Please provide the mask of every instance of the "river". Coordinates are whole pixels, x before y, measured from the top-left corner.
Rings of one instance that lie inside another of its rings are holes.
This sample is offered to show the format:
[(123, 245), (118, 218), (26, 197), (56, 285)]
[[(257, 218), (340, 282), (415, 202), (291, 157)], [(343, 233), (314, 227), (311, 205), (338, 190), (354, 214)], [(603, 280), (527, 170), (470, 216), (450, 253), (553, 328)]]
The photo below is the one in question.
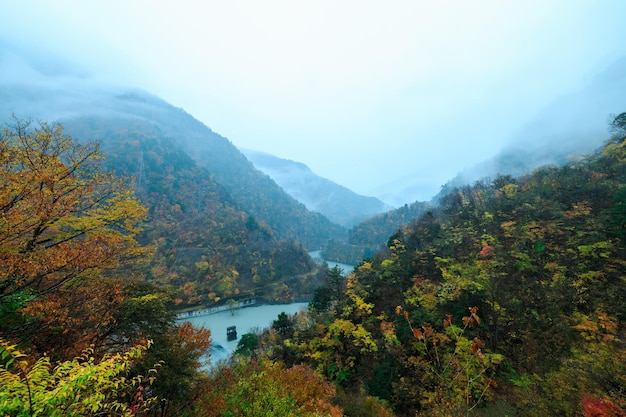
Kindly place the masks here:
[[(228, 310), (206, 315), (194, 317), (188, 317), (181, 319), (189, 322), (196, 327), (204, 327), (211, 330), (212, 348), (210, 364), (214, 365), (220, 361), (228, 358), (235, 350), (238, 342), (243, 334), (257, 331), (269, 327), (278, 316), (282, 312), (292, 315), (302, 310), (307, 310), (308, 303), (291, 303), (289, 304), (266, 304), (236, 309), (232, 313)], [(344, 276), (350, 273), (355, 269), (353, 265), (346, 264), (329, 261), (325, 261), (329, 267), (339, 266), (343, 270)], [(231, 326), (236, 326), (238, 336), (236, 340), (227, 341), (227, 328)], [(318, 263), (322, 263), (321, 251), (311, 251), (310, 256)]]
[[(278, 315), (282, 312), (292, 315), (302, 310), (306, 310), (308, 303), (292, 303), (288, 304), (267, 304), (236, 309), (231, 313), (229, 310), (203, 316), (187, 318), (184, 320), (199, 328), (203, 326), (211, 330), (212, 349), (210, 361), (212, 366), (220, 361), (229, 357), (236, 348), (238, 342), (243, 334), (254, 332), (271, 326), (272, 322), (277, 319)], [(236, 340), (227, 341), (227, 327), (236, 326), (238, 336)]]
[(315, 251), (310, 251), (309, 254), (314, 261), (318, 264), (325, 262), (328, 264), (329, 268), (332, 268), (338, 265), (343, 271), (344, 276), (354, 271), (354, 265), (351, 265), (332, 261), (324, 260), (321, 255), (321, 250), (317, 250)]

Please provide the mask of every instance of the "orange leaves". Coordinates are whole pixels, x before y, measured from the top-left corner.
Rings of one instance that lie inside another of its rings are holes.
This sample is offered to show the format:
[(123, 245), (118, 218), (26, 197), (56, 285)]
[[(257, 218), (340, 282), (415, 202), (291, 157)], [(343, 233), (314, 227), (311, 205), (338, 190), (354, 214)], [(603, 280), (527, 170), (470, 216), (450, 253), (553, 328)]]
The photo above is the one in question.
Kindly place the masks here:
[(470, 347), (472, 355), (478, 356), (482, 361), (484, 358), (484, 354), (482, 351), (482, 347), (484, 347), (484, 342), (480, 339), (476, 337), (475, 337), (472, 342), (471, 347)]
[(461, 319), (465, 327), (472, 327), (476, 324), (480, 324), (481, 320), (479, 316), (477, 314), (478, 308), (476, 307), (471, 307), (469, 308), (470, 316), (465, 316)]
[(209, 329), (202, 328), (198, 329), (188, 322), (184, 322), (174, 328), (174, 338), (176, 341), (176, 354), (182, 357), (192, 357), (197, 364), (200, 365), (199, 359), (208, 351), (212, 341), (210, 339), (211, 333)]
[(402, 315), (410, 326), (413, 335), (416, 339), (424, 341), (426, 337), (432, 335), (434, 331), (430, 325), (426, 324), (421, 327), (422, 328), (413, 327), (410, 320), (410, 315), (408, 311), (404, 310), (401, 306), (397, 306), (395, 310), (397, 315)]
[(8, 295), (28, 289), (43, 293), (56, 290), (71, 280), (84, 277), (89, 270), (117, 266), (123, 262), (143, 256), (147, 252), (139, 247), (133, 236), (139, 231), (136, 226), (147, 213), (123, 182), (112, 174), (100, 171), (96, 161), (103, 159), (98, 146), (92, 143), (78, 144), (64, 134), (60, 126), (43, 124), (33, 128), (26, 122), (16, 120), (12, 129), (5, 129), (0, 134), (0, 149), (12, 158), (0, 157), (0, 295)]
[(618, 417), (626, 415), (623, 409), (609, 397), (604, 397), (600, 398), (585, 394), (580, 404), (582, 408), (582, 413), (584, 417)]
[(416, 328), (413, 329), (413, 334), (417, 339), (422, 340), (424, 339), (424, 334), (420, 329)]
[(102, 341), (103, 336), (116, 321), (115, 314), (117, 307), (123, 298), (121, 280), (110, 278), (94, 277), (94, 278), (68, 288), (61, 288), (47, 296), (29, 302), (20, 312), (25, 316), (36, 319), (33, 335), (30, 336), (34, 350), (48, 351), (54, 346), (54, 354), (64, 358), (72, 357), (91, 345)]
[(576, 203), (572, 204), (572, 210), (568, 210), (564, 212), (565, 217), (571, 220), (580, 217), (585, 217), (591, 215), (592, 211), (592, 204), (588, 201), (581, 201)]
[(495, 248), (487, 243), (488, 242), (483, 242), (482, 244), (482, 248), (478, 255), (480, 259), (484, 260), (488, 260), (492, 259), (495, 254)]
[(443, 322), (443, 327), (446, 328), (447, 328), (452, 325), (452, 315), (450, 314), (446, 314), (444, 319)]
[(305, 365), (298, 365), (288, 368), (279, 362), (261, 361), (255, 361), (248, 363), (240, 363), (234, 368), (221, 367), (218, 372), (212, 374), (199, 403), (200, 415), (219, 416), (229, 413), (233, 415), (267, 415), (269, 409), (276, 415), (295, 415), (340, 417), (344, 415), (343, 410), (332, 403), (337, 390), (334, 385), (320, 376), (316, 371)]

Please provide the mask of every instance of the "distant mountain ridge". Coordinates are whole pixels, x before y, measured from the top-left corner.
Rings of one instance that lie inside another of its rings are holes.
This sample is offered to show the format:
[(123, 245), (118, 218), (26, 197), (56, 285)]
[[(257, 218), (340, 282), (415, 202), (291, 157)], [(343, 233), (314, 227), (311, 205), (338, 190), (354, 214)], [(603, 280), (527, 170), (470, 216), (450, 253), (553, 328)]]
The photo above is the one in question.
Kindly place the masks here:
[(351, 227), (366, 219), (391, 209), (391, 207), (374, 197), (362, 196), (332, 181), (314, 174), (309, 167), (302, 163), (280, 158), (263, 152), (246, 149), (240, 149), (243, 154), (253, 163), (255, 167), (269, 176), (289, 194), (302, 203), (311, 211), (321, 213), (332, 221), (345, 227)]
[[(414, 202), (369, 219), (349, 229), (348, 244), (370, 248), (374, 248), (385, 243), (389, 237), (403, 225), (407, 225), (416, 220), (457, 187), (462, 187), (484, 178), (494, 179), (499, 175), (522, 176), (542, 166), (549, 165), (561, 166), (592, 153), (603, 145), (609, 136), (608, 123), (611, 114), (618, 114), (626, 110), (626, 57), (623, 57), (598, 74), (582, 89), (554, 100), (509, 141), (508, 145), (495, 157), (473, 167), (466, 168), (444, 185), (436, 196), (429, 202)], [(415, 182), (415, 188), (419, 190), (420, 184)]]

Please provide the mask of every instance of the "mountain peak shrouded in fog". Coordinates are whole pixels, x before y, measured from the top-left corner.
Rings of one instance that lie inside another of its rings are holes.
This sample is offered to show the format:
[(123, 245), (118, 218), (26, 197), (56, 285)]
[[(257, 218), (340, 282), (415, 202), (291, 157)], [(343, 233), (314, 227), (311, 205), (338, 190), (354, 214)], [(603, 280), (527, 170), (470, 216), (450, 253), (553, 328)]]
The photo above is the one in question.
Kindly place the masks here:
[(542, 109), (505, 143), (500, 151), (494, 157), (472, 167), (466, 167), (448, 185), (467, 184), (484, 177), (494, 177), (499, 174), (516, 176), (523, 175), (533, 169), (546, 165), (562, 165), (575, 160), (600, 148), (607, 139), (610, 118), (626, 110), (626, 56), (614, 62), (602, 71), (594, 75), (581, 89), (556, 98)]
[[(372, 191), (389, 205), (400, 206), (408, 202), (429, 200), (444, 185), (464, 184), (486, 176), (492, 177), (498, 174), (521, 174), (542, 165), (563, 163), (600, 146), (605, 138), (608, 117), (626, 108), (626, 57), (622, 57), (587, 79), (581, 88), (558, 97), (540, 109), (513, 133), (507, 135), (503, 130), (490, 133), (501, 139), (492, 158), (483, 158), (483, 163), (472, 162), (471, 158), (460, 162), (444, 159), (449, 149), (442, 149), (443, 165), (454, 169), (458, 175), (444, 178), (442, 172), (432, 167), (424, 174), (404, 174)], [(0, 51), (0, 109), (6, 117), (12, 113), (48, 120), (67, 119), (78, 115), (132, 112), (139, 117), (153, 116), (164, 108), (176, 108), (159, 97), (140, 89), (103, 82), (65, 60), (51, 55), (23, 52), (17, 47), (4, 42)], [(281, 185), (285, 190), (313, 211), (325, 212), (335, 222), (348, 226), (362, 218), (384, 211), (387, 206), (374, 198), (354, 207), (360, 214), (339, 204), (335, 194), (324, 195), (320, 190), (319, 177), (312, 173), (308, 165), (264, 153), (250, 151), (249, 158), (253, 155), (255, 164)], [(372, 170), (378, 170), (387, 165), (387, 170), (402, 174), (401, 156), (398, 160), (389, 162), (381, 159), (372, 164)], [(315, 185), (301, 183), (304, 177), (315, 178)], [(410, 147), (398, 147), (397, 154), (410, 153)], [(430, 146), (442, 146), (433, 138), (433, 142), (420, 150), (426, 152)], [(296, 168), (302, 175), (284, 174)], [(339, 186), (344, 197), (352, 192)]]
[(332, 221), (345, 227), (353, 226), (361, 221), (392, 208), (376, 198), (359, 195), (348, 189), (327, 179), (320, 177), (313, 173), (309, 167), (302, 163), (284, 159), (262, 152), (244, 149), (240, 149), (244, 154), (259, 170), (265, 173), (293, 197), (305, 205), (309, 210), (323, 214)]

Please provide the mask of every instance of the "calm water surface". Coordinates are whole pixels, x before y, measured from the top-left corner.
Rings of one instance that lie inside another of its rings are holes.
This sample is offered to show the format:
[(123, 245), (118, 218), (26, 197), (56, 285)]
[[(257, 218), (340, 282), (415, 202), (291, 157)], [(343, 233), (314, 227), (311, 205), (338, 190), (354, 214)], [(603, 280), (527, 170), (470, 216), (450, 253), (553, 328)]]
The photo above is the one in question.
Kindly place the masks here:
[[(293, 303), (289, 304), (269, 305), (268, 304), (237, 309), (233, 313), (226, 311), (199, 317), (195, 317), (184, 319), (199, 328), (203, 326), (211, 330), (212, 348), (211, 363), (227, 358), (236, 349), (238, 341), (243, 334), (253, 332), (258, 329), (263, 329), (271, 326), (273, 321), (277, 319), (278, 315), (282, 312), (292, 315), (302, 310), (306, 310), (308, 303)], [(226, 330), (228, 326), (236, 326), (238, 336), (237, 340), (227, 341)]]
[[(277, 319), (278, 315), (282, 312), (292, 315), (302, 310), (307, 310), (308, 303), (292, 303), (290, 304), (271, 305), (267, 304), (238, 309), (233, 312), (225, 311), (204, 316), (182, 319), (199, 328), (204, 327), (211, 330), (212, 348), (210, 363), (213, 364), (229, 357), (234, 351), (241, 336), (246, 333), (254, 332), (271, 326), (273, 321)], [(326, 261), (331, 269), (336, 265), (343, 269), (345, 275), (353, 271), (354, 266), (330, 261)], [(228, 326), (236, 326), (238, 336), (236, 340), (228, 341), (226, 331)], [(309, 253), (316, 261), (323, 261), (320, 256), (321, 251), (313, 251)]]

